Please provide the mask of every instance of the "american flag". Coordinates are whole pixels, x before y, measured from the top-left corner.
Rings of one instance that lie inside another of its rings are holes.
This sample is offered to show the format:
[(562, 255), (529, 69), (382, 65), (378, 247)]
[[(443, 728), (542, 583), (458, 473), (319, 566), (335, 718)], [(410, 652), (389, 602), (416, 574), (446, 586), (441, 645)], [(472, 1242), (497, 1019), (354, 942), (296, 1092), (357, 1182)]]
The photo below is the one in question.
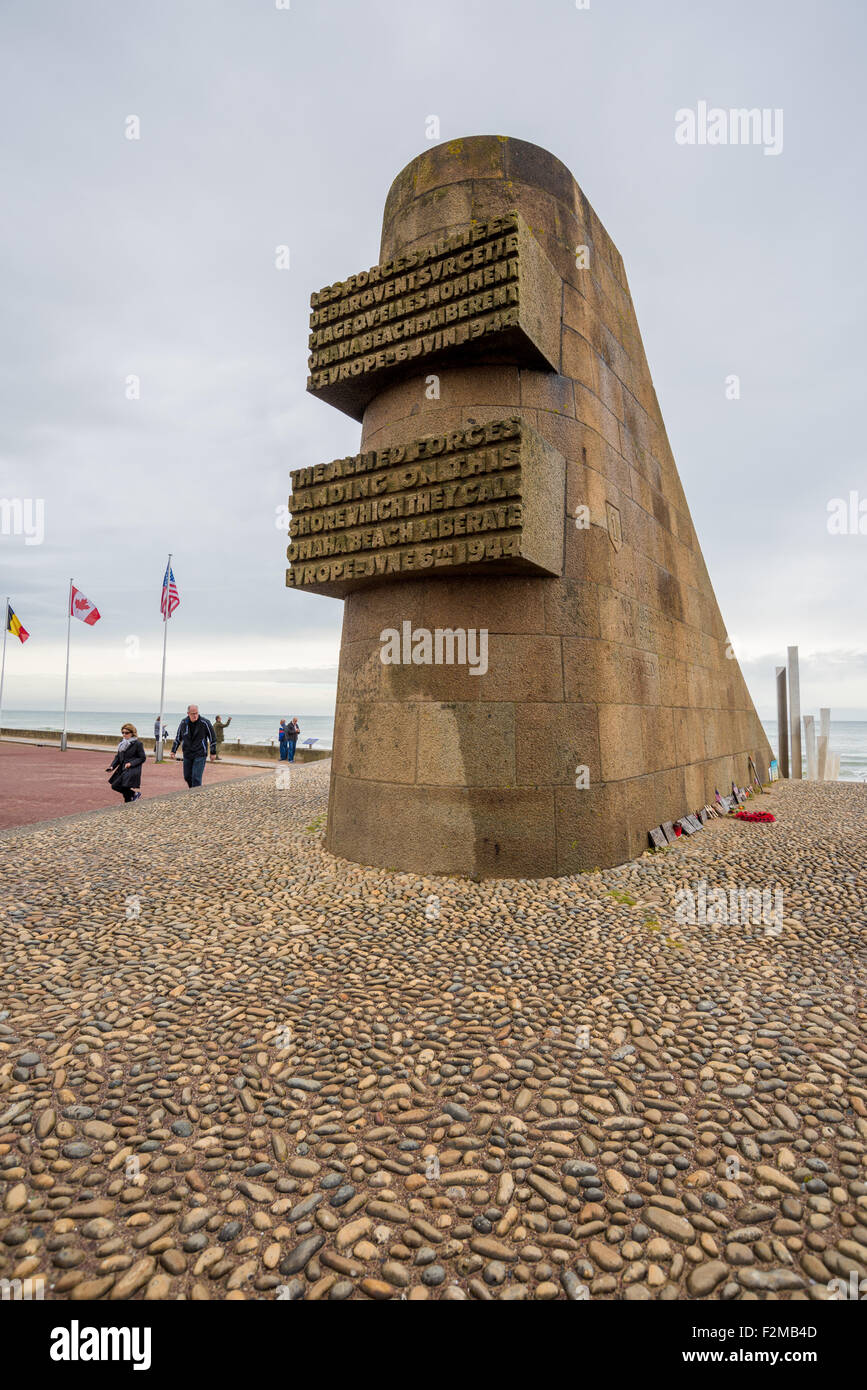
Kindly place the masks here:
[(173, 572), (170, 566), (167, 566), (162, 589), (160, 611), (165, 619), (170, 618), (180, 602), (179, 595)]

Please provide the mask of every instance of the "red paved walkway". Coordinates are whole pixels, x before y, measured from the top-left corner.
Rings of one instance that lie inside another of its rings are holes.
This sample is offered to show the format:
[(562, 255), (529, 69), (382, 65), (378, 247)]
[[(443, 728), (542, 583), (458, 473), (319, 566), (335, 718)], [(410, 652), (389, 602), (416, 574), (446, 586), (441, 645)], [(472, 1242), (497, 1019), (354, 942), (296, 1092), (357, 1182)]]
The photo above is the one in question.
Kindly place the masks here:
[[(63, 753), (58, 749), (2, 741), (0, 745), (0, 829), (111, 806), (123, 807), (123, 799), (108, 786), (108, 775), (105, 771), (114, 756), (113, 748), (95, 751), (72, 748)], [(142, 771), (142, 800), (185, 789), (181, 761), (167, 761), (158, 766), (150, 756)], [(266, 768), (209, 762), (204, 775), (204, 785), (266, 774)]]

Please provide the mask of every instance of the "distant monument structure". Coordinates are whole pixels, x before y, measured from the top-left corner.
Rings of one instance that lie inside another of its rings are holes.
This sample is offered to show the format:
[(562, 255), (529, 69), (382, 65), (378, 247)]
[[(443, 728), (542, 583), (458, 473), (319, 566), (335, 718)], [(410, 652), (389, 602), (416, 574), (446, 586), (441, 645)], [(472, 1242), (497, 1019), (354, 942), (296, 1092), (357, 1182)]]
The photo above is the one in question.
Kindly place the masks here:
[(732, 654), (665, 432), (620, 256), (568, 169), (547, 151), (519, 140), (491, 136), (462, 139), (433, 148), (411, 162), (393, 183), (386, 202), (379, 264), (312, 295), (309, 391), (363, 423), (358, 455), (293, 471), (288, 586), (345, 599), (326, 846), (353, 861), (417, 873), (485, 877), (547, 877), (623, 862), (647, 848), (649, 828), (680, 817), (746, 777), (748, 754), (765, 780), (772, 753)]

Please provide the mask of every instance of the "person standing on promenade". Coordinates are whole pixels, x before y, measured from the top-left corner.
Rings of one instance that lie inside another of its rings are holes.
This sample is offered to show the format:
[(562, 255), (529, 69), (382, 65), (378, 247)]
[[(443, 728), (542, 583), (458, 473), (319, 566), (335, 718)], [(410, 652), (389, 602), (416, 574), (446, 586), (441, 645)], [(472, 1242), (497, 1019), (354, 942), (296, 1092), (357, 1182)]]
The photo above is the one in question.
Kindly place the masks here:
[(293, 716), (286, 727), (286, 733), (288, 753), (288, 761), (294, 761), (297, 741), (300, 735), (300, 727), (298, 723), (297, 716)]
[(125, 723), (121, 729), (121, 739), (112, 763), (105, 771), (114, 773), (109, 780), (109, 785), (122, 796), (126, 804), (140, 799), (141, 769), (146, 759), (146, 752), (133, 724)]
[(214, 729), (217, 749), (216, 756), (216, 760), (221, 760), (219, 749), (223, 742), (224, 738), (224, 731), (231, 722), (232, 718), (230, 715), (224, 722), (218, 713), (214, 722)]
[(212, 761), (216, 759), (216, 737), (213, 727), (208, 720), (201, 716), (197, 705), (190, 705), (187, 710), (187, 714), (178, 727), (172, 747), (171, 758), (176, 759), (178, 746), (182, 746), (184, 778), (189, 788), (201, 786), (209, 748)]
[(286, 729), (287, 723), (286, 719), (281, 719), (279, 725), (278, 734), (279, 754), (280, 760), (287, 760), (288, 756), (287, 733)]

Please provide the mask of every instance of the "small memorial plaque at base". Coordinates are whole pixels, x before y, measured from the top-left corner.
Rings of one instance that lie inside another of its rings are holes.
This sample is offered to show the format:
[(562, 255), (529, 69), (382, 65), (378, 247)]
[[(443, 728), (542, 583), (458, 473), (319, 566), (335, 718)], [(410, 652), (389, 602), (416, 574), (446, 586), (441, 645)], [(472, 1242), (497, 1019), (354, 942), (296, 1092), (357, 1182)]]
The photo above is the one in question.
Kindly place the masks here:
[(675, 833), (673, 822), (666, 822), (662, 824), (661, 828), (666, 839), (669, 844), (676, 842), (677, 837)]
[(651, 842), (654, 847), (664, 848), (668, 843), (661, 827), (659, 826), (648, 831)]

